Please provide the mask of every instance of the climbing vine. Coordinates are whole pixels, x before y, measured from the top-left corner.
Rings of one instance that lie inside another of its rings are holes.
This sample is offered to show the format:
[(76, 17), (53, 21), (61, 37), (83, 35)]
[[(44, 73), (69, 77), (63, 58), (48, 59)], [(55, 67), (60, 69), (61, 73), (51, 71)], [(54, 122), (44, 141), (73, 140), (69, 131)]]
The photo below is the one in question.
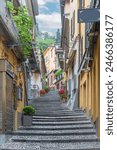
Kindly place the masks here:
[(8, 0), (6, 3), (6, 5), (11, 14), (12, 17), (17, 27), (19, 34), (19, 38), (21, 39), (19, 39), (21, 43), (21, 46), (23, 50), (23, 52), (25, 56), (29, 56), (31, 52), (32, 46), (32, 28), (33, 24), (32, 23), (32, 19), (28, 14), (27, 8), (24, 6), (19, 6), (18, 8), (14, 8), (14, 6), (12, 2)]

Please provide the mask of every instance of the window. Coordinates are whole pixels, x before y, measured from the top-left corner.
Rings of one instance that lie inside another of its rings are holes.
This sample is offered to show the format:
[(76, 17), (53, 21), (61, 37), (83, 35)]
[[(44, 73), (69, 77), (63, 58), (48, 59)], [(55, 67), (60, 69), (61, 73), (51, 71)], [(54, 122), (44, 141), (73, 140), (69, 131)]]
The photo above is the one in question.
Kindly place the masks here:
[(18, 100), (22, 100), (22, 85), (21, 83), (18, 87), (17, 85), (17, 98)]
[(73, 36), (75, 32), (75, 10), (73, 13)]
[(63, 54), (59, 54), (59, 58), (63, 58)]
[(73, 13), (73, 16), (71, 20), (71, 39), (74, 35), (75, 31), (75, 10)]
[(79, 9), (81, 9), (85, 7), (85, 0), (80, 0)]

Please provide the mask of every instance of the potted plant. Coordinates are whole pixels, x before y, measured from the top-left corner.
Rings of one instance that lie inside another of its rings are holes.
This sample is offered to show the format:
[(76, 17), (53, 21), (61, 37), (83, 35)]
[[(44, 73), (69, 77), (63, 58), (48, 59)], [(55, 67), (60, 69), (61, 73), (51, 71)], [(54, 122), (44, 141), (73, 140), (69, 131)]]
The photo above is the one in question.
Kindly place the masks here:
[(47, 94), (49, 91), (49, 87), (47, 86), (45, 86), (44, 89)]
[(46, 93), (44, 89), (40, 90), (40, 96), (42, 96)]
[(35, 113), (35, 108), (32, 106), (25, 106), (23, 109), (23, 125), (26, 126), (31, 126), (32, 124), (32, 117)]
[(63, 102), (66, 102), (67, 98), (68, 97), (64, 94), (61, 94), (61, 98)]
[(60, 89), (59, 91), (59, 95), (61, 95), (65, 93), (64, 89)]

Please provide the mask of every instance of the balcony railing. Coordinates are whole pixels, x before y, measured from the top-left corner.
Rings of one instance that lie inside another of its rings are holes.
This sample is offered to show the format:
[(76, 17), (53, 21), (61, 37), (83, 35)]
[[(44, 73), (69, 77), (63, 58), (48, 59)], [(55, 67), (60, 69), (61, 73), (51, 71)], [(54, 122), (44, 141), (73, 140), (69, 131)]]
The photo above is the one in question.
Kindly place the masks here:
[(4, 0), (0, 0), (0, 21), (2, 25), (4, 30), (6, 31), (5, 34), (7, 33), (8, 35), (9, 38), (10, 36), (10, 40), (14, 41), (18, 41), (18, 31), (13, 21), (7, 8), (6, 7), (6, 1)]

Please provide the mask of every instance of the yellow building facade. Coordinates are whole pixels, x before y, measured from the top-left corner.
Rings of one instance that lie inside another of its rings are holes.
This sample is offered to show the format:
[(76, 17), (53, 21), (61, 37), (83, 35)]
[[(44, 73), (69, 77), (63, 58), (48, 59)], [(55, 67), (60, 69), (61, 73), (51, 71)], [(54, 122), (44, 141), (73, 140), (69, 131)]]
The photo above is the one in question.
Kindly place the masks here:
[[(88, 24), (90, 26), (90, 30), (86, 23), (79, 23), (79, 28), (80, 42), (79, 61), (79, 69), (81, 66), (82, 70), (78, 72), (79, 76), (79, 105), (87, 114), (90, 117), (94, 124), (97, 131), (98, 137), (100, 137), (100, 28), (99, 23), (92, 23), (92, 27)], [(82, 5), (79, 5), (79, 9), (86, 8), (84, 9), (90, 8), (88, 7), (92, 5), (92, 1), (88, 0), (85, 0), (83, 4), (82, 2)], [(88, 47), (85, 46), (87, 46), (86, 44), (88, 40)], [(87, 35), (87, 39), (86, 37)]]
[[(99, 6), (99, 1), (95, 1), (95, 3), (91, 0), (76, 0), (72, 1), (68, 0), (63, 2), (62, 0), (61, 1), (61, 14), (66, 17), (62, 17), (62, 46), (65, 51), (65, 62), (64, 64), (65, 72), (66, 92), (68, 96), (68, 105), (69, 103), (71, 104), (78, 107), (82, 108), (87, 114), (91, 119), (94, 124), (97, 131), (98, 137), (100, 137), (100, 27), (99, 22), (89, 23), (82, 23), (78, 22), (78, 9), (86, 9)], [(76, 99), (74, 92), (77, 88), (77, 92)], [(63, 5), (65, 5), (64, 9)], [(73, 85), (77, 82), (77, 84)], [(73, 109), (73, 107), (70, 108)]]
[(19, 60), (16, 56), (12, 49), (7, 47), (6, 43), (5, 45), (5, 40), (4, 38), (0, 36), (0, 90), (1, 88), (0, 97), (1, 97), (0, 102), (1, 109), (0, 110), (0, 118), (1, 122), (0, 127), (1, 132), (10, 132), (18, 128), (21, 124), (21, 120), (22, 110), (26, 101), (25, 92), (25, 85), (24, 87), (25, 81), (24, 74), (23, 70), (18, 71), (18, 68), (22, 66), (21, 65), (22, 60)]
[(94, 53), (92, 59), (93, 59), (90, 67), (90, 71), (87, 72), (83, 71), (80, 74), (79, 78), (80, 78), (79, 88), (80, 94), (79, 92), (80, 107), (84, 110), (85, 110), (88, 115), (90, 116), (96, 127), (97, 128), (98, 136), (100, 136), (100, 35), (98, 32), (97, 42), (95, 44), (94, 49)]

